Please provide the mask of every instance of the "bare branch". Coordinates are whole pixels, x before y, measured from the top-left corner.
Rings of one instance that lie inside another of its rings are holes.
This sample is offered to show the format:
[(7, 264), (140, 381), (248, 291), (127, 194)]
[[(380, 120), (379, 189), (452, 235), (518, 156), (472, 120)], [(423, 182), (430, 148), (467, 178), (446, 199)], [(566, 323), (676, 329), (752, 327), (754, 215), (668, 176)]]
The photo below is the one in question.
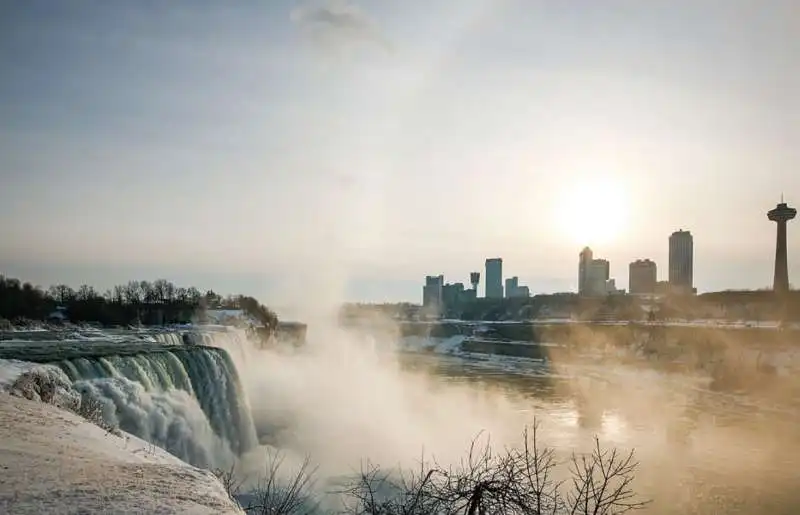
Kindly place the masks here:
[[(356, 502), (350, 513), (361, 515), (415, 515), (419, 514), (470, 515), (496, 514), (501, 515), (555, 515), (560, 514), (613, 515), (644, 507), (648, 503), (637, 501), (631, 487), (636, 467), (632, 452), (624, 456), (615, 450), (603, 451), (597, 439), (590, 455), (573, 455), (569, 463), (572, 477), (569, 483), (555, 480), (558, 463), (553, 450), (539, 446), (537, 437), (538, 423), (524, 430), (522, 446), (495, 453), (488, 441), (482, 446), (477, 437), (472, 441), (467, 455), (457, 466), (444, 467), (435, 462), (421, 461), (419, 472), (407, 475), (402, 472), (391, 474), (383, 473), (375, 466), (363, 467), (357, 481), (343, 492)], [(570, 492), (560, 494), (568, 483)]]

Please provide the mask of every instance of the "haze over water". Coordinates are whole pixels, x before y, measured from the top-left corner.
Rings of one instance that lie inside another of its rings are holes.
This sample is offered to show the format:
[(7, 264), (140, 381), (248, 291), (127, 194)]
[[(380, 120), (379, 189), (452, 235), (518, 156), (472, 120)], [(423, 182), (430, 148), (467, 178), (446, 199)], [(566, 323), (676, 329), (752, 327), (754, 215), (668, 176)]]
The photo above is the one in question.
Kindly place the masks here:
[[(365, 458), (388, 467), (395, 463), (413, 467), (423, 453), (444, 463), (458, 462), (470, 441), (481, 433), (497, 446), (518, 445), (523, 426), (539, 421), (542, 442), (557, 449), (560, 458), (567, 459), (571, 452), (590, 451), (595, 435), (603, 448), (635, 449), (640, 465), (634, 488), (643, 497), (654, 501), (645, 512), (658, 514), (697, 513), (787, 514), (796, 512), (800, 440), (795, 429), (799, 420), (796, 401), (777, 394), (759, 396), (711, 391), (707, 374), (679, 374), (660, 371), (657, 363), (623, 363), (613, 358), (601, 363), (590, 357), (539, 363), (527, 359), (473, 354), (444, 355), (437, 353), (392, 355), (390, 342), (331, 332), (325, 341), (331, 347), (318, 347), (308, 356), (263, 362), (262, 374), (249, 391), (261, 401), (254, 404), (256, 423), (268, 421), (272, 431), (276, 422), (291, 421), (291, 428), (271, 441), (302, 454), (308, 452), (318, 460), (323, 477), (350, 473)], [(401, 344), (411, 350), (416, 343)]]
[[(598, 357), (592, 341), (575, 341), (578, 353), (568, 357), (551, 353), (549, 362), (459, 351), (459, 339), (391, 338), (384, 334), (347, 331), (319, 322), (309, 336), (309, 346), (300, 352), (258, 350), (238, 332), (213, 332), (203, 339), (206, 345), (220, 346), (229, 353), (249, 403), (250, 415), (240, 415), (218, 436), (220, 418), (207, 419), (201, 407), (211, 398), (211, 412), (236, 412), (210, 384), (192, 393), (143, 386), (141, 370), (127, 379), (91, 371), (76, 387), (99, 392), (117, 404), (117, 417), (128, 420), (128, 430), (147, 440), (172, 442), (172, 450), (190, 461), (203, 459), (201, 466), (226, 466), (232, 456), (226, 439), (238, 434), (239, 441), (259, 439), (262, 445), (247, 449), (238, 468), (252, 482), (265, 470), (265, 450), (278, 448), (287, 453), (287, 476), (306, 455), (319, 467), (315, 489), (329, 508), (337, 505), (336, 487), (343, 477), (351, 477), (366, 460), (383, 468), (415, 467), (422, 456), (445, 465), (460, 462), (473, 439), (488, 440), (497, 448), (519, 445), (523, 428), (538, 420), (540, 443), (556, 448), (559, 459), (590, 450), (596, 435), (603, 449), (635, 450), (639, 464), (633, 488), (643, 498), (652, 500), (648, 514), (699, 513), (786, 514), (796, 511), (800, 443), (796, 391), (797, 352), (768, 351), (759, 360), (780, 364), (781, 388), (749, 393), (713, 389), (708, 372), (667, 372), (669, 360), (635, 358), (625, 352)], [(91, 340), (64, 342), (53, 345), (54, 362), (90, 345), (125, 347), (125, 331), (114, 331), (115, 344), (95, 331)], [(2, 343), (3, 352), (25, 352), (21, 342)], [(176, 351), (186, 348), (178, 335), (166, 335)], [(107, 349), (111, 361), (124, 372), (126, 364)], [(148, 354), (138, 355), (136, 369), (149, 362)], [(141, 349), (154, 343), (138, 342)], [(216, 375), (211, 381), (229, 381)], [(4, 361), (0, 378), (7, 372)]]
[(636, 480), (637, 491), (653, 500), (647, 513), (753, 513), (793, 513), (800, 500), (796, 493), (799, 441), (794, 430), (798, 421), (795, 407), (765, 408), (754, 405), (752, 400), (703, 391), (696, 378), (670, 377), (651, 371), (628, 367), (566, 366), (574, 382), (580, 385), (578, 392), (562, 383), (562, 393), (550, 393), (542, 380), (516, 376), (508, 368), (527, 369), (526, 364), (507, 367), (501, 372), (477, 369), (464, 373), (460, 365), (446, 367), (445, 377), (457, 377), (456, 382), (467, 382), (479, 390), (487, 389), (499, 395), (512, 398), (517, 409), (535, 413), (542, 422), (546, 441), (566, 453), (571, 449), (586, 449), (596, 434), (602, 445), (635, 448), (640, 470)]

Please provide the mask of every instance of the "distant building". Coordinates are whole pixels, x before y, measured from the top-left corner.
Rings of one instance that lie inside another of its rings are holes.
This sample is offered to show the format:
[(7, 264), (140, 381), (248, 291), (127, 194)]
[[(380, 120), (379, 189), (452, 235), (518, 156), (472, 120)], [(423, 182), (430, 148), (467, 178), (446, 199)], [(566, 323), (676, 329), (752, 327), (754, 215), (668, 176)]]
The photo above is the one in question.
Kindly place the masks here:
[(256, 323), (256, 321), (250, 316), (240, 309), (207, 309), (205, 312), (207, 323), (214, 325), (226, 325), (231, 326)]
[(680, 230), (673, 233), (669, 238), (669, 261), (668, 280), (670, 284), (670, 291), (677, 292), (690, 293), (694, 291), (693, 286), (693, 237), (691, 232)]
[(530, 291), (528, 287), (519, 285), (519, 278), (516, 276), (505, 279), (505, 294), (506, 298), (515, 298), (530, 297)]
[(428, 309), (440, 310), (443, 305), (443, 298), (444, 278), (442, 274), (437, 276), (426, 276), (425, 284), (423, 288), (423, 306)]
[(607, 295), (622, 294), (626, 293), (624, 289), (618, 289), (616, 286), (615, 279), (607, 279), (603, 285), (604, 289), (602, 294)]
[(579, 294), (585, 296), (600, 296), (608, 294), (608, 287), (607, 283), (610, 279), (610, 262), (604, 259), (594, 259), (592, 250), (586, 246), (579, 255)]
[(579, 269), (578, 292), (581, 296), (587, 294), (587, 271), (593, 259), (593, 253), (589, 247), (585, 247), (579, 254)]
[(629, 293), (638, 295), (645, 294), (654, 294), (656, 291), (657, 277), (657, 267), (656, 263), (648, 259), (640, 260), (639, 259), (629, 264)]
[(586, 273), (585, 294), (592, 296), (605, 295), (608, 291), (607, 283), (610, 279), (610, 265), (608, 261), (603, 259), (593, 259), (588, 265)]
[(468, 289), (464, 290), (462, 298), (464, 302), (468, 302), (473, 301), (477, 299), (477, 289), (473, 288)]
[(456, 306), (464, 300), (464, 295), (465, 289), (463, 283), (454, 283), (452, 284), (445, 284), (442, 289), (442, 302), (445, 308), (451, 308)]
[(602, 277), (606, 280), (609, 280), (610, 276), (610, 262), (605, 259), (594, 259), (591, 263), (591, 270), (597, 275)]
[(503, 299), (502, 268), (502, 258), (491, 258), (485, 260), (486, 276), (485, 297), (492, 299)]
[(68, 321), (68, 317), (66, 313), (67, 312), (67, 308), (63, 306), (57, 306), (56, 309), (47, 316), (47, 321), (51, 323), (63, 323)]
[(655, 292), (658, 295), (665, 295), (669, 293), (670, 293), (670, 283), (667, 281), (659, 281), (656, 283)]
[(516, 292), (519, 287), (519, 280), (517, 276), (516, 276), (505, 279), (505, 298), (512, 298), (516, 296)]

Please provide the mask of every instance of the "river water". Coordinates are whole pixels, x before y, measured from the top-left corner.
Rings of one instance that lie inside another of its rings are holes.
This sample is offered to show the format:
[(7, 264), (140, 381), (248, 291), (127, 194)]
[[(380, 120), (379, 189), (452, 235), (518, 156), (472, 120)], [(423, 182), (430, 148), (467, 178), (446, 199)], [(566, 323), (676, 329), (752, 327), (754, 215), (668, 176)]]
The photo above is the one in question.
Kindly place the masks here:
[(755, 515), (800, 513), (800, 416), (787, 400), (710, 391), (705, 377), (659, 372), (648, 366), (596, 364), (590, 361), (546, 365), (526, 359), (482, 356), (460, 357), (428, 355), (403, 356), (403, 368), (411, 374), (423, 374), (441, 385), (460, 385), (477, 393), (497, 395), (520, 412), (535, 417), (542, 427), (545, 443), (561, 451), (585, 450), (596, 435), (602, 446), (634, 450), (640, 464), (634, 488), (651, 502), (645, 512), (660, 514), (685, 514), (736, 513)]

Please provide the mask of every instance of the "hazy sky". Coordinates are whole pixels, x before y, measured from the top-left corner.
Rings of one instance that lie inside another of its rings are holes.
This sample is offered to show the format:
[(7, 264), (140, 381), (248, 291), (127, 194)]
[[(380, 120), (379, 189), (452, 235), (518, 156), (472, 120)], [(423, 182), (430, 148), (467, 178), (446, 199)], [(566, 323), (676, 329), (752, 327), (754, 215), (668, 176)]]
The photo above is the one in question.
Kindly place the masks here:
[[(465, 280), (490, 257), (503, 256), (506, 275), (517, 275), (537, 293), (577, 287), (577, 255), (585, 242), (611, 261), (611, 273), (626, 287), (628, 262), (649, 256), (666, 274), (667, 238), (674, 229), (690, 229), (695, 236), (695, 281), (700, 290), (770, 285), (774, 255), (774, 227), (764, 215), (785, 192), (787, 201), (800, 208), (800, 4), (795, 0), (626, 0), (462, 0), (326, 2), (262, 1), (92, 1), (10, 0), (0, 10), (0, 272), (41, 284), (90, 282), (104, 288), (127, 279), (164, 277), (203, 288), (253, 293), (272, 303), (290, 302), (322, 287), (327, 295), (366, 300), (420, 300), (423, 275), (443, 273), (447, 280)], [(800, 285), (800, 220), (789, 229), (790, 279)]]

